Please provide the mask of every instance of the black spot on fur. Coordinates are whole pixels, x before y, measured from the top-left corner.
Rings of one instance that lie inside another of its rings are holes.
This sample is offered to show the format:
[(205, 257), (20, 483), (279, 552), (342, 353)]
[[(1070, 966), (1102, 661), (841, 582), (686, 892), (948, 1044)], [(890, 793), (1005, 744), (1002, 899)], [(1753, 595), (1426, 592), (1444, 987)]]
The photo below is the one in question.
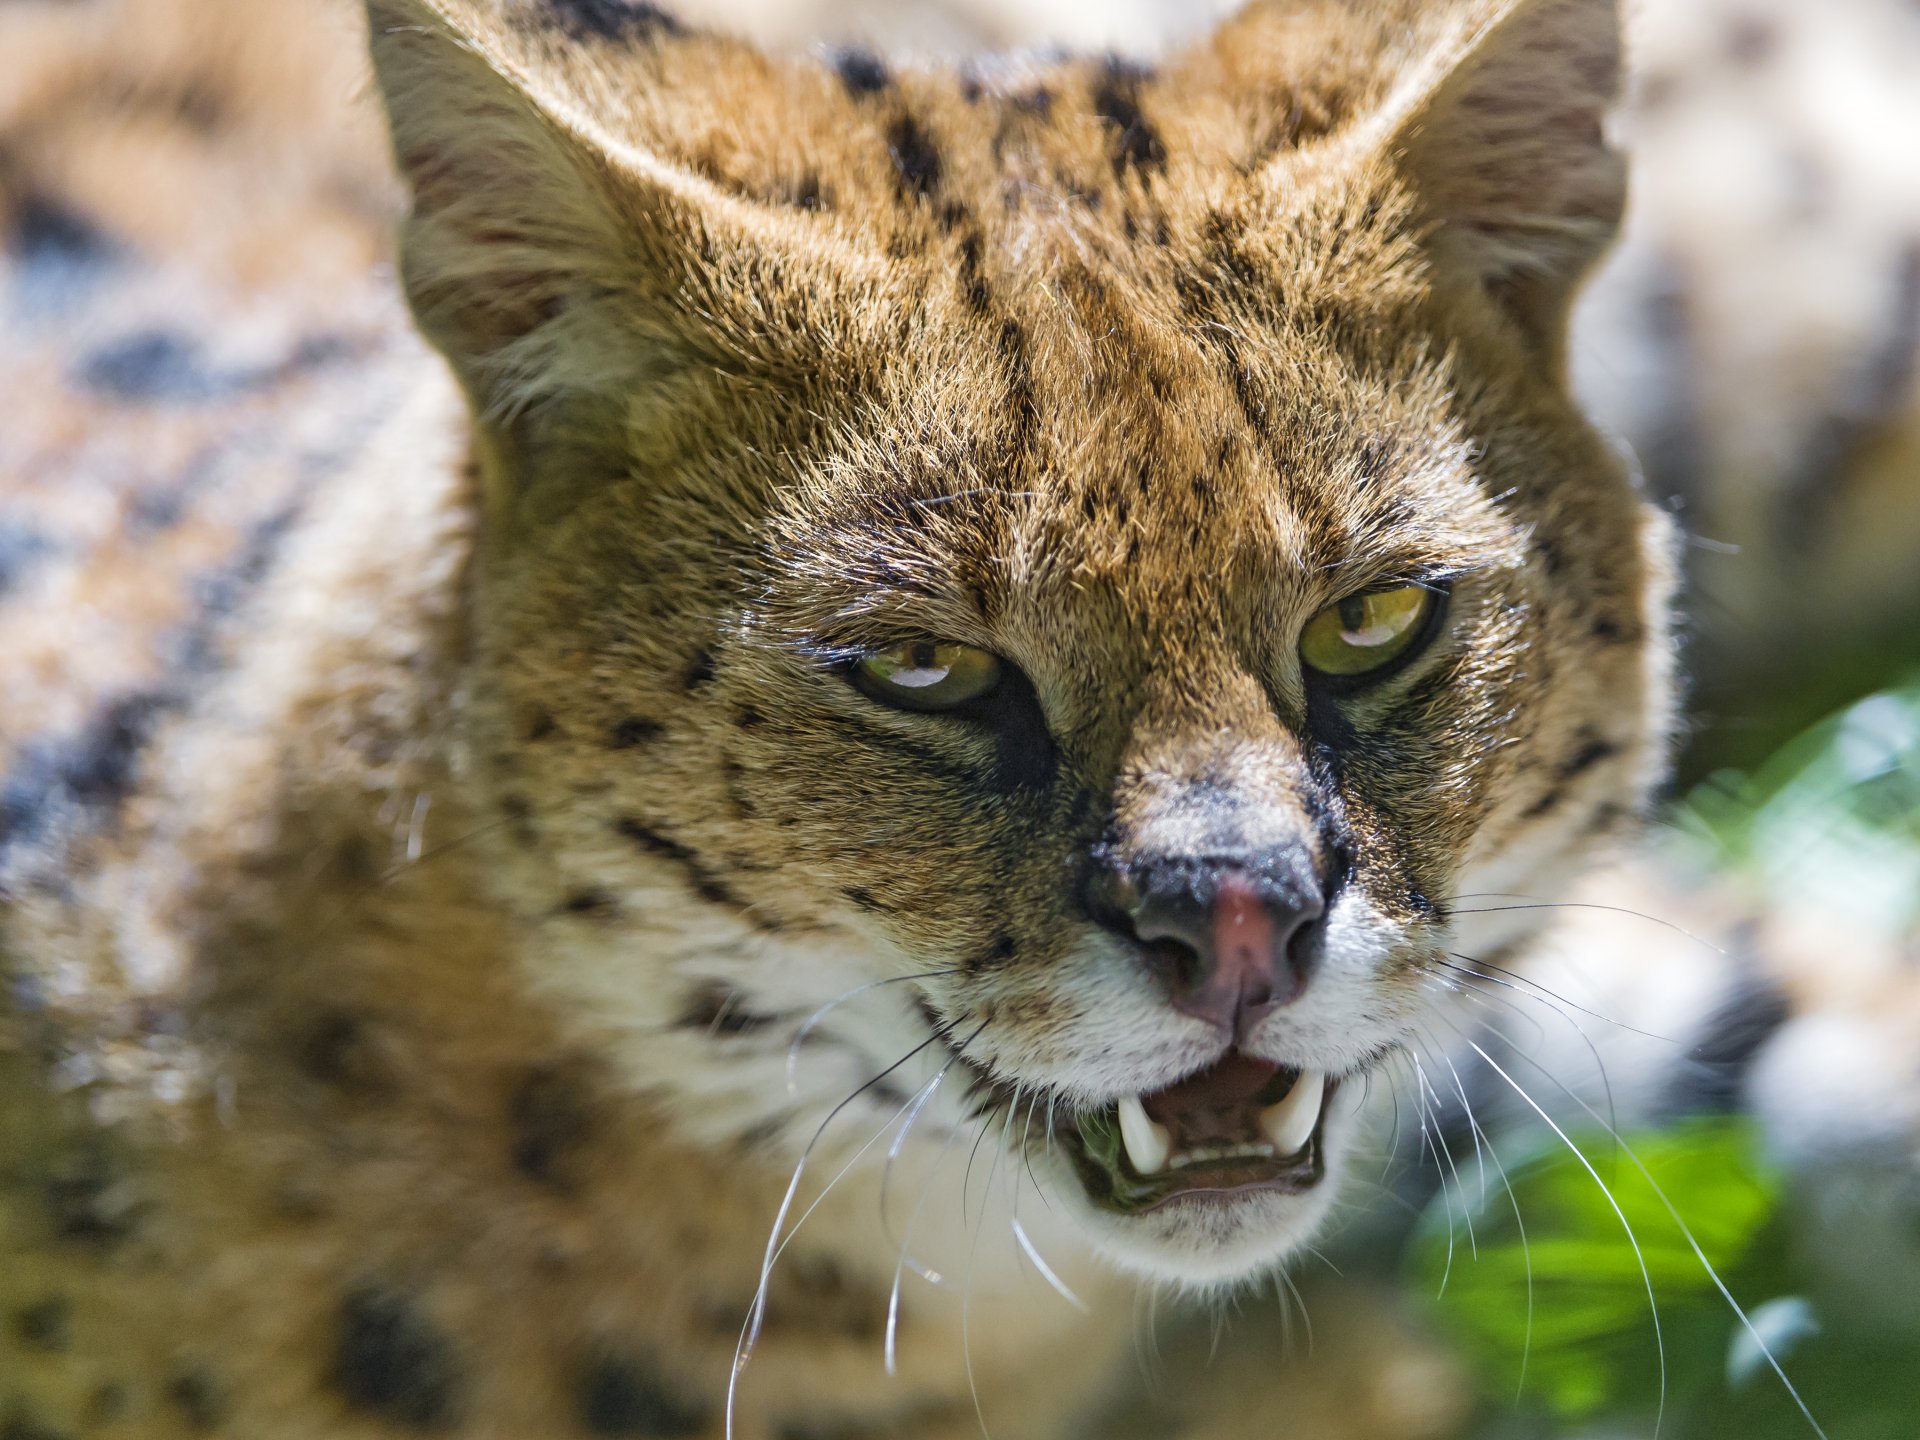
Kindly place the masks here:
[(992, 295), (984, 274), (983, 263), (984, 237), (976, 228), (963, 235), (960, 241), (957, 277), (961, 293), (969, 308), (977, 314), (985, 314), (991, 307)]
[(776, 1017), (755, 1011), (748, 1007), (739, 992), (719, 982), (701, 986), (692, 996), (676, 1022), (679, 1027), (719, 1035), (739, 1036), (754, 1033), (774, 1024)]
[(765, 724), (765, 718), (762, 713), (750, 706), (741, 706), (735, 713), (733, 719), (736, 726), (742, 729), (755, 729)]
[(44, 1187), (50, 1222), (56, 1233), (66, 1238), (106, 1246), (124, 1239), (134, 1229), (142, 1204), (137, 1188), (103, 1143), (95, 1141), (60, 1157), (50, 1166)]
[(660, 36), (677, 36), (685, 33), (685, 27), (676, 17), (658, 6), (638, 0), (546, 0), (555, 17), (566, 31), (577, 38), (619, 42), (650, 41)]
[(352, 1292), (341, 1304), (331, 1377), (332, 1384), (350, 1403), (390, 1421), (421, 1430), (445, 1430), (457, 1424), (464, 1410), (465, 1378), (454, 1347), (443, 1332), (406, 1297), (385, 1287), (372, 1286)]
[(99, 396), (119, 403), (201, 403), (224, 397), (243, 387), (241, 378), (209, 367), (197, 341), (188, 336), (166, 331), (146, 331), (107, 344), (86, 356), (76, 377), (79, 383)]
[(1665, 1106), (1670, 1114), (1732, 1112), (1740, 1107), (1746, 1080), (1759, 1053), (1792, 1016), (1788, 998), (1776, 987), (1757, 978), (1748, 978), (1726, 999), (1704, 1025), (1701, 1036), (1687, 1054), (1674, 1081)]
[(1091, 99), (1095, 113), (1116, 132), (1112, 140), (1111, 157), (1115, 174), (1120, 175), (1130, 169), (1142, 172), (1162, 168), (1166, 159), (1165, 142), (1140, 109), (1139, 92), (1150, 71), (1115, 58), (1108, 61), (1093, 88)]
[(129, 694), (102, 707), (81, 734), (60, 745), (30, 746), (0, 791), (0, 846), (31, 832), (50, 807), (62, 803), (104, 808), (118, 805), (134, 786), (140, 757), (166, 704), (166, 697), (154, 690)]
[(88, 1419), (97, 1424), (116, 1424), (125, 1419), (133, 1407), (133, 1391), (131, 1386), (123, 1381), (114, 1380), (101, 1383), (93, 1392), (88, 1401)]
[(231, 1406), (224, 1388), (208, 1368), (195, 1365), (182, 1368), (172, 1377), (167, 1386), (167, 1397), (179, 1410), (190, 1428), (203, 1432), (216, 1431), (224, 1422)]
[(609, 748), (618, 749), (634, 748), (649, 743), (664, 734), (664, 726), (659, 722), (642, 716), (629, 716), (618, 722), (611, 731), (608, 742)]
[(1055, 98), (1052, 90), (1043, 85), (1037, 85), (1013, 95), (1009, 102), (1016, 110), (1043, 120), (1050, 118)]
[(556, 727), (555, 719), (550, 711), (542, 709), (534, 713), (528, 720), (524, 739), (529, 743), (538, 743), (549, 738), (555, 733)]
[(72, 1306), (64, 1297), (53, 1297), (24, 1308), (16, 1316), (15, 1329), (23, 1345), (32, 1349), (48, 1352), (62, 1352), (70, 1347), (72, 1336)]
[(29, 316), (59, 312), (80, 300), (121, 258), (121, 249), (108, 235), (70, 207), (44, 196), (29, 194), (15, 203), (6, 247), (14, 268), (16, 303)]
[(343, 1093), (360, 1098), (380, 1098), (392, 1094), (396, 1081), (391, 1063), (370, 1026), (360, 1017), (345, 1010), (334, 1010), (315, 1017), (294, 1042), (292, 1053), (295, 1064), (305, 1075)]
[(608, 916), (617, 912), (618, 905), (612, 896), (603, 891), (589, 889), (572, 892), (563, 903), (563, 909), (569, 914), (585, 916)]
[(510, 835), (518, 846), (525, 849), (536, 849), (540, 843), (539, 832), (532, 819), (532, 805), (524, 795), (508, 794), (501, 797), (499, 807), (506, 819)]
[(715, 675), (715, 662), (711, 651), (703, 648), (692, 657), (682, 677), (683, 688), (689, 692), (699, 689), (711, 681)]
[[(843, 1267), (829, 1257), (815, 1254), (796, 1257), (789, 1261), (792, 1284), (780, 1290), (769, 1305), (768, 1329), (814, 1336), (832, 1334), (862, 1342), (878, 1339), (884, 1327), (888, 1305), (887, 1296), (850, 1277)], [(876, 1085), (871, 1093), (879, 1104), (900, 1106), (907, 1103), (907, 1096), (882, 1097)]]
[(1011, 960), (1017, 952), (1017, 942), (1011, 934), (1002, 933), (984, 950), (979, 963), (983, 966), (990, 966)]
[(930, 196), (940, 183), (942, 172), (941, 156), (932, 139), (912, 115), (902, 115), (889, 128), (887, 140), (890, 155), (894, 163), (902, 193), (911, 196)]
[(786, 193), (787, 202), (804, 211), (814, 212), (826, 208), (827, 200), (820, 177), (812, 172), (807, 172), (789, 187)]
[(267, 573), (299, 509), (297, 500), (256, 525), (232, 559), (197, 578), (198, 615), (162, 648), (173, 677), (172, 688), (130, 692), (101, 707), (79, 735), (30, 741), (21, 751), (12, 770), (0, 782), (0, 853), (17, 840), (39, 837), (58, 820), (61, 810), (72, 806), (106, 808), (117, 805), (135, 784), (139, 757), (165, 713), (180, 706), (200, 688), (192, 683), (214, 668), (221, 656), (216, 643), (221, 625)]
[(589, 1435), (658, 1437), (662, 1440), (698, 1435), (706, 1428), (712, 1409), (705, 1401), (682, 1392), (659, 1367), (637, 1356), (606, 1353), (591, 1358), (582, 1371), (577, 1394), (580, 1419)]
[(579, 1078), (555, 1067), (543, 1066), (529, 1073), (511, 1095), (508, 1108), (512, 1142), (510, 1154), (514, 1169), (529, 1179), (560, 1191), (571, 1191), (579, 1185), (578, 1162), (596, 1127), (591, 1099)]
[(1593, 767), (1619, 753), (1619, 747), (1596, 736), (1589, 736), (1577, 751), (1559, 766), (1556, 774), (1561, 783), (1569, 782)]
[(646, 851), (683, 863), (692, 862), (695, 853), (684, 845), (661, 833), (646, 826), (634, 817), (621, 817), (613, 823), (616, 832)]
[(890, 908), (878, 899), (866, 887), (845, 887), (840, 893), (859, 909), (872, 913), (886, 913)]
[(0, 1440), (73, 1440), (70, 1432), (50, 1426), (24, 1407), (12, 1410), (0, 1424)]
[(886, 65), (870, 50), (860, 47), (851, 47), (841, 51), (833, 57), (833, 68), (850, 94), (861, 97), (873, 95), (885, 90), (892, 84), (892, 76)]

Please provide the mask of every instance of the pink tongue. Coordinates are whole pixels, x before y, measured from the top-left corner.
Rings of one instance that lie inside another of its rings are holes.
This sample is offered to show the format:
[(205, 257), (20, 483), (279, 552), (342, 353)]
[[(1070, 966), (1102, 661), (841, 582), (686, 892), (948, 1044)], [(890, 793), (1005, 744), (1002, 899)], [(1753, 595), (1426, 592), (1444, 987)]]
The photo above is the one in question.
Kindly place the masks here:
[(1213, 1125), (1195, 1125), (1204, 1117), (1222, 1119), (1221, 1113), (1248, 1107), (1277, 1074), (1280, 1066), (1272, 1062), (1243, 1055), (1236, 1051), (1230, 1053), (1215, 1065), (1164, 1090), (1141, 1098), (1149, 1117), (1162, 1124), (1179, 1124), (1184, 1130), (1213, 1129)]

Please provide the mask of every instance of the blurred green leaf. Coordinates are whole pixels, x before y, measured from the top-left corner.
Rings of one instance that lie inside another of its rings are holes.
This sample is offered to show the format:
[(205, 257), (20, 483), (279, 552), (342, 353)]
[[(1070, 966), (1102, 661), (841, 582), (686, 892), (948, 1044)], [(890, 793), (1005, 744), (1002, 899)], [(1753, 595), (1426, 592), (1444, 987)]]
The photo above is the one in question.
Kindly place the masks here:
[(1757, 894), (1843, 894), (1850, 917), (1895, 934), (1920, 925), (1920, 681), (1866, 698), (1796, 738), (1750, 775), (1723, 771), (1699, 785), (1674, 809), (1673, 825), (1705, 861), (1745, 877)]
[[(1524, 1363), (1526, 1390), (1561, 1420), (1586, 1419), (1619, 1402), (1651, 1410), (1657, 1398), (1660, 1357), (1647, 1290), (1652, 1283), (1670, 1370), (1721, 1369), (1734, 1320), (1660, 1192), (1672, 1200), (1708, 1261), (1724, 1274), (1738, 1264), (1776, 1209), (1778, 1184), (1762, 1167), (1745, 1121), (1698, 1120), (1668, 1131), (1626, 1137), (1651, 1182), (1610, 1137), (1573, 1134), (1606, 1188), (1566, 1150), (1505, 1161), (1513, 1197), (1494, 1173), (1485, 1195), (1434, 1202), (1423, 1217), (1410, 1257), (1409, 1280), (1432, 1300), (1442, 1332), (1455, 1336), (1493, 1395), (1517, 1387)], [(1462, 1205), (1472, 1214), (1473, 1242), (1467, 1239)]]

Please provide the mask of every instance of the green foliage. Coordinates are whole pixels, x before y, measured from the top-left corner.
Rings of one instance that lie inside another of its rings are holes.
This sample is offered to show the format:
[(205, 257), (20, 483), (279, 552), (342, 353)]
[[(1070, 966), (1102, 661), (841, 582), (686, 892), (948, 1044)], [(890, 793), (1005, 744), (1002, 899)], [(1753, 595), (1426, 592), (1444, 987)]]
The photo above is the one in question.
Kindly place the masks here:
[[(1725, 1351), (1724, 1325), (1701, 1323), (1726, 1310), (1700, 1255), (1723, 1273), (1737, 1269), (1776, 1211), (1778, 1184), (1764, 1171), (1743, 1123), (1706, 1120), (1616, 1143), (1610, 1137), (1578, 1134), (1570, 1137), (1593, 1166), (1592, 1174), (1555, 1139), (1556, 1150), (1529, 1157), (1503, 1157), (1512, 1195), (1489, 1158), (1489, 1179), (1483, 1194), (1430, 1206), (1411, 1254), (1409, 1279), (1431, 1297), (1443, 1332), (1454, 1336), (1485, 1379), (1488, 1392), (1522, 1393), (1559, 1420), (1583, 1420), (1621, 1406), (1649, 1411), (1658, 1406), (1662, 1341), (1670, 1368), (1669, 1401), (1698, 1382), (1698, 1349), (1705, 1344), (1716, 1366)], [(1673, 1198), (1699, 1253), (1660, 1196)], [(1461, 1178), (1478, 1183), (1478, 1168), (1468, 1166)], [(1648, 1288), (1660, 1314), (1657, 1332)]]
[(1706, 862), (1746, 878), (1756, 894), (1786, 893), (1843, 895), (1850, 919), (1894, 934), (1920, 926), (1920, 682), (1867, 697), (1793, 740), (1751, 775), (1722, 771), (1691, 791), (1672, 819), (1678, 835)]
[[(1461, 1165), (1461, 1182), (1484, 1193), (1437, 1198), (1423, 1217), (1408, 1257), (1407, 1284), (1430, 1305), (1439, 1331), (1453, 1337), (1480, 1380), (1485, 1409), (1473, 1433), (1485, 1440), (1653, 1436), (1657, 1416), (1662, 1440), (1802, 1440), (1815, 1434), (1768, 1360), (1780, 1361), (1830, 1440), (1920, 1440), (1920, 1350), (1913, 1336), (1878, 1334), (1859, 1326), (1795, 1254), (1789, 1203), (1745, 1122), (1721, 1118), (1615, 1142), (1602, 1134), (1572, 1134), (1602, 1183), (1550, 1134), (1529, 1153), (1503, 1153), (1513, 1198), (1489, 1158), (1486, 1183), (1471, 1160)], [(1745, 885), (1758, 905), (1779, 894), (1836, 897), (1851, 924), (1896, 934), (1920, 932), (1920, 680), (1862, 700), (1798, 737), (1749, 775), (1723, 771), (1696, 787), (1674, 808), (1668, 840), (1678, 859)], [(1723, 1279), (1748, 1320), (1716, 1288), (1702, 1257)], [(1665, 1192), (1699, 1246), (1698, 1254), (1658, 1192)], [(1660, 1189), (1625, 1154), (1629, 1147)]]

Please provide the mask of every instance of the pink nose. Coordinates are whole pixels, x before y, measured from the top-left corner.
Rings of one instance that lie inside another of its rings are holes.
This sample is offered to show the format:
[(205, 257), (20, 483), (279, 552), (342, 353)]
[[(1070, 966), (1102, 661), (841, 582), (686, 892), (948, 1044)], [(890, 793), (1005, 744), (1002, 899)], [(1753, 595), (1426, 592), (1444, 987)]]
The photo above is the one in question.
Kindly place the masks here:
[(1308, 967), (1297, 939), (1322, 912), (1323, 904), (1317, 886), (1281, 885), (1241, 869), (1227, 869), (1203, 878), (1211, 883), (1156, 887), (1151, 876), (1130, 912), (1135, 937), (1145, 946), (1150, 963), (1162, 978), (1173, 1007), (1241, 1037), (1273, 1011), (1298, 999), (1308, 979)]

